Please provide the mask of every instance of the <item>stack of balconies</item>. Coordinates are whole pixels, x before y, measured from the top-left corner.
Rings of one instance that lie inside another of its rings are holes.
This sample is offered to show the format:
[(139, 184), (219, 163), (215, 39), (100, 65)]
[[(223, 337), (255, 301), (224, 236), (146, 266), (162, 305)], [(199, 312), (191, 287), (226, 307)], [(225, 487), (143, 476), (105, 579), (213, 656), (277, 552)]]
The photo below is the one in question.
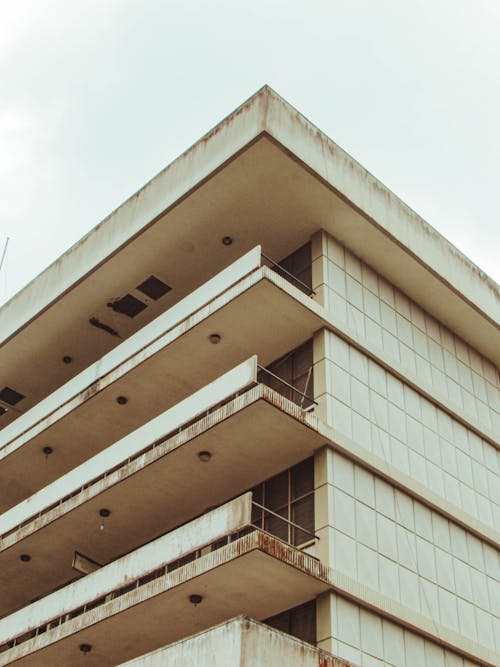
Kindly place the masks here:
[(295, 514), (271, 509), (260, 491), (256, 498), (248, 490), (309, 457), (328, 441), (328, 430), (315, 416), (310, 367), (305, 374), (298, 355), (297, 370), (279, 374), (287, 355), (325, 325), (326, 313), (306, 292), (305, 285), (280, 267), (270, 267), (257, 246), (5, 427), (0, 434), (0, 475), (9, 481), (2, 490), (0, 525), (0, 576), (3, 593), (0, 605), (0, 665), (16, 662), (23, 665), (77, 664), (86, 656), (86, 665), (114, 665), (243, 614), (261, 620), (311, 600), (332, 586), (330, 572), (317, 560), (313, 510), (309, 506), (307, 527), (294, 521)]

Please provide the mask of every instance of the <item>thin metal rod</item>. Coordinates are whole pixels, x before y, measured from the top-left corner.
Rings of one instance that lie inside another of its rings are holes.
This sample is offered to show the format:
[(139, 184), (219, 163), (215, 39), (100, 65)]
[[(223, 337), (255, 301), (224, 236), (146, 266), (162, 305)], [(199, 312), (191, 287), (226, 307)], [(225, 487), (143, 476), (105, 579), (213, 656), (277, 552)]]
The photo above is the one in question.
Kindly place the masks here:
[[(252, 505), (253, 505), (276, 517), (280, 519), (286, 523), (294, 527), (307, 534), (315, 539), (320, 540), (318, 536), (304, 528), (285, 518), (276, 513), (269, 509), (261, 505), (255, 501), (252, 501)], [(260, 528), (251, 524), (258, 529)]]
[(263, 253), (260, 255), (267, 261), (284, 273), (288, 275), (290, 278), (304, 287), (311, 296), (315, 294), (314, 290), (287, 270), (281, 266), (281, 265), (270, 258)]
[(313, 404), (318, 405), (318, 403), (311, 397), (297, 389), (274, 373), (263, 367), (258, 364), (258, 369), (272, 376), (291, 389), (299, 394), (303, 397), (311, 401)]
[[(309, 385), (309, 383), (312, 373), (312, 370), (313, 366), (310, 366), (308, 372), (304, 389), (304, 394), (305, 396)], [(300, 405), (302, 407), (303, 407), (304, 397), (303, 395)]]
[(9, 237), (7, 237), (5, 243), (2, 255), (0, 262), (0, 272), (1, 272), (6, 254), (7, 248), (9, 241)]

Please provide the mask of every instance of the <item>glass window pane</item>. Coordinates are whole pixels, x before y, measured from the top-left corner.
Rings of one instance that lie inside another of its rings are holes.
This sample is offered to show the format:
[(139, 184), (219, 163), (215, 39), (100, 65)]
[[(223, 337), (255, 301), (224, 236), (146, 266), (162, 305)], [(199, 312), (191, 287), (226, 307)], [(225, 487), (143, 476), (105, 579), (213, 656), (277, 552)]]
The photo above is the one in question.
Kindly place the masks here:
[(297, 545), (302, 544), (312, 539), (311, 533), (314, 533), (314, 493), (300, 500), (295, 502), (292, 506), (291, 518), (292, 522), (305, 529), (304, 531), (297, 528), (293, 528), (293, 535), (292, 544)]
[(316, 644), (316, 605), (314, 599), (312, 601), (294, 608), (288, 610), (265, 620), (264, 623), (276, 629), (291, 635), (308, 643), (314, 645)]
[(314, 459), (311, 457), (292, 468), (291, 472), (292, 500), (314, 490)]
[(293, 375), (294, 379), (307, 374), (313, 363), (313, 352), (312, 339), (299, 348), (293, 353)]
[(253, 488), (252, 491), (252, 499), (257, 503), (262, 504), (263, 502), (263, 484), (259, 484), (259, 485)]
[(289, 612), (284, 612), (273, 617), (264, 622), (268, 625), (280, 631), (285, 633), (290, 634), (290, 616)]
[[(265, 530), (275, 536), (287, 542), (289, 541), (289, 524), (278, 517), (273, 515), (267, 514), (265, 518)], [(287, 519), (288, 512), (286, 508), (276, 513)]]
[(263, 512), (260, 508), (253, 505), (252, 508), (252, 514), (251, 521), (254, 526), (259, 527), (259, 528), (263, 526)]
[(316, 643), (316, 612), (314, 601), (312, 602), (292, 610), (290, 622), (290, 634), (310, 644), (315, 645)]
[(298, 275), (301, 272), (306, 271), (310, 268), (312, 263), (311, 256), (311, 246), (310, 242), (302, 246), (289, 256), (291, 260), (292, 271), (294, 275)]
[(287, 504), (288, 500), (288, 470), (267, 481), (265, 485), (265, 506), (270, 509), (274, 510)]

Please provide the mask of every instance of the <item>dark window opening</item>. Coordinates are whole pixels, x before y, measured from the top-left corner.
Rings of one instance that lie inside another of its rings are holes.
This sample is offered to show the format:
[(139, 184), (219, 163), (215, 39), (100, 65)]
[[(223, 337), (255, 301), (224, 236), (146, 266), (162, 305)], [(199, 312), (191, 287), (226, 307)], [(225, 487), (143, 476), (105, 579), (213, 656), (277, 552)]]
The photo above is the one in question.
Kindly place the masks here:
[(137, 289), (147, 296), (155, 300), (157, 300), (170, 291), (171, 291), (171, 287), (153, 275), (152, 275), (136, 287)]
[[(252, 490), (253, 500), (265, 509), (260, 508), (254, 505), (252, 513), (252, 524), (295, 546), (304, 546), (312, 542), (314, 533), (314, 459), (311, 457), (283, 472), (258, 485)], [(270, 509), (274, 514), (265, 511)]]
[(0, 391), (0, 400), (12, 406), (16, 405), (16, 404), (26, 397), (22, 394), (7, 386)]
[(278, 630), (288, 634), (312, 645), (316, 645), (316, 601), (313, 600), (307, 603), (288, 610), (272, 617), (264, 621), (264, 623)]
[[(290, 280), (289, 273), (296, 277), (301, 282), (290, 281), (305, 293), (309, 295), (312, 290), (312, 271), (311, 248), (311, 243), (308, 242), (280, 261), (274, 270), (288, 280)], [(280, 267), (285, 270), (280, 272)]]
[(126, 315), (132, 318), (134, 317), (144, 310), (148, 306), (131, 294), (127, 294), (118, 300), (106, 304), (114, 311)]
[[(259, 373), (259, 380), (282, 395), (304, 408), (314, 405), (313, 343), (312, 339), (299, 347), (274, 361)], [(266, 373), (267, 369), (271, 373)]]

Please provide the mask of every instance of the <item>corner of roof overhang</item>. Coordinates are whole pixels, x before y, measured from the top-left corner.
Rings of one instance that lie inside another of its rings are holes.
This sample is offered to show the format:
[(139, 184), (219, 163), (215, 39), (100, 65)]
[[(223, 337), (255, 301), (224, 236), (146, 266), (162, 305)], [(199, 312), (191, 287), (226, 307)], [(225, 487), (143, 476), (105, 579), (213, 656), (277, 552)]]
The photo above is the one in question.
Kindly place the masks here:
[(248, 102), (259, 96), (262, 116), (262, 134), (271, 140), (307, 170), (313, 174), (382, 233), (388, 237), (421, 265), (453, 293), (495, 327), (500, 326), (500, 287), (497, 283), (374, 176), (297, 110), (268, 86), (264, 86)]

